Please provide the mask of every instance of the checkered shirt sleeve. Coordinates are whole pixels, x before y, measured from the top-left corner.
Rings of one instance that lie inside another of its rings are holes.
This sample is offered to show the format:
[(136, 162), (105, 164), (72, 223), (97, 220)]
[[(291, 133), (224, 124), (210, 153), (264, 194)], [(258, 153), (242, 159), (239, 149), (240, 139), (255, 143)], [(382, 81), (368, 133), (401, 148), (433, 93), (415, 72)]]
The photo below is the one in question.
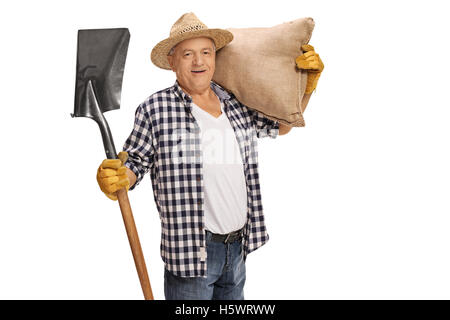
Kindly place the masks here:
[(279, 122), (268, 118), (258, 111), (253, 109), (248, 108), (250, 116), (251, 116), (254, 127), (255, 128), (257, 137), (260, 138), (266, 137), (275, 138), (279, 135)]
[(153, 136), (149, 118), (142, 105), (139, 105), (135, 113), (135, 118), (133, 130), (127, 139), (122, 150), (127, 152), (129, 157), (127, 161), (124, 165), (133, 171), (137, 178), (136, 183), (128, 190), (132, 190), (140, 183), (144, 176), (150, 169), (153, 164), (154, 157)]

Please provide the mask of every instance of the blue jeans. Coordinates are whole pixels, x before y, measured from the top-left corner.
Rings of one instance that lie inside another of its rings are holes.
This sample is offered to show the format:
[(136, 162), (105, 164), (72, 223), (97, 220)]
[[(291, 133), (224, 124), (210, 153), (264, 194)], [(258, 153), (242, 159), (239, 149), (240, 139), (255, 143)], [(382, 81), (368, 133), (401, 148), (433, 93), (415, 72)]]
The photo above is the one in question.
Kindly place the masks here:
[(241, 240), (230, 243), (212, 242), (210, 233), (206, 233), (207, 257), (207, 277), (179, 277), (174, 275), (165, 268), (164, 282), (165, 300), (244, 300), (243, 288), (246, 280), (246, 273), (245, 264), (243, 257)]

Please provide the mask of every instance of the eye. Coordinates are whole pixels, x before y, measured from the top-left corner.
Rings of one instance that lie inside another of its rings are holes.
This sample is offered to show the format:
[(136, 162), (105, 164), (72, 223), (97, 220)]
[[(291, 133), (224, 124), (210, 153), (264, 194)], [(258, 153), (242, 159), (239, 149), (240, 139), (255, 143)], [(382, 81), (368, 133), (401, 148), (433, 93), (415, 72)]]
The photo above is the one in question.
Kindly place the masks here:
[(188, 52), (184, 54), (184, 56), (188, 56), (192, 54), (189, 52)]

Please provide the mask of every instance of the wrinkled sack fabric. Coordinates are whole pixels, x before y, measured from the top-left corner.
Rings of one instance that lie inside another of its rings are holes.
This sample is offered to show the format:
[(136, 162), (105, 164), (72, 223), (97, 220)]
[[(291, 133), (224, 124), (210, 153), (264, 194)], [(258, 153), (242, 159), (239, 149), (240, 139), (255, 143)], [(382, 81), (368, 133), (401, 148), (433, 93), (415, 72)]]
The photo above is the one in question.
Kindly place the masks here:
[(217, 83), (234, 94), (241, 103), (264, 114), (268, 118), (290, 126), (301, 127), (305, 125), (301, 109), (301, 103), (305, 90), (307, 78), (307, 73), (296, 68), (295, 58), (302, 54), (301, 45), (309, 43), (315, 24), (312, 18), (303, 18), (268, 28), (231, 28), (227, 30), (233, 33), (234, 37), (233, 41), (217, 52), (215, 73), (213, 79)]

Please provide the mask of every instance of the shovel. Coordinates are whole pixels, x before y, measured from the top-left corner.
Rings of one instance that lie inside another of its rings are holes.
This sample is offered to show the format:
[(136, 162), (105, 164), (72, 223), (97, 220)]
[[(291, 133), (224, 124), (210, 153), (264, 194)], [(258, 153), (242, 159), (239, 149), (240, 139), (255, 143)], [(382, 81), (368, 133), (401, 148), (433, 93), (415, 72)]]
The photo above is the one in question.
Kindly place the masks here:
[[(99, 126), (107, 159), (118, 159), (110, 129), (103, 113), (104, 112), (120, 108), (120, 102), (123, 74), (130, 36), (128, 29), (124, 28), (116, 29), (100, 29), (78, 30), (78, 37), (76, 79), (75, 102), (73, 117), (87, 117), (96, 121)], [(126, 189), (122, 188), (116, 192), (132, 253), (145, 299), (154, 300), (144, 258), (129, 201)]]

